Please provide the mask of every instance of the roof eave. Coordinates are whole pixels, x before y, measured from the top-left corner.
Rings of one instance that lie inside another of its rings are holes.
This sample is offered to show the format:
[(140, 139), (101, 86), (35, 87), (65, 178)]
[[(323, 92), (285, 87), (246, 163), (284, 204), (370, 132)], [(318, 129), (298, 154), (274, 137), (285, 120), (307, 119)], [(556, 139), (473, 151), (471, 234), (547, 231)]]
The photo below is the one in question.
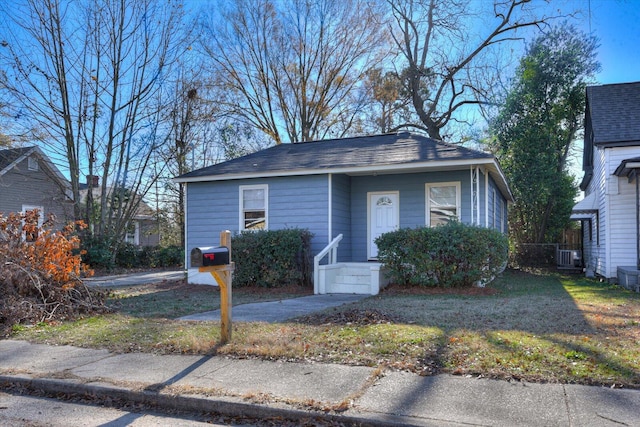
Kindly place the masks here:
[(11, 163), (6, 166), (5, 168), (0, 171), (0, 176), (4, 175), (5, 174), (12, 169), (18, 164), (21, 162), (34, 152), (37, 148), (38, 147), (34, 146), (17, 158)]
[(245, 179), (264, 178), (326, 174), (351, 174), (355, 175), (362, 174), (388, 174), (396, 172), (419, 171), (452, 167), (487, 164), (495, 163), (493, 157), (460, 160), (420, 162), (389, 165), (380, 165), (356, 167), (320, 168), (266, 171), (249, 173), (234, 173), (214, 175), (209, 175), (189, 177), (179, 177), (173, 178), (173, 182), (180, 183), (202, 182), (217, 181), (223, 181)]
[(636, 146), (640, 145), (640, 139), (630, 139), (628, 140), (623, 140), (601, 141), (595, 140), (594, 145), (601, 148), (612, 148), (623, 147)]
[(509, 202), (514, 202), (514, 197), (507, 183), (505, 175), (494, 157), (484, 157), (471, 159), (443, 161), (436, 161), (409, 163), (397, 165), (383, 165), (360, 167), (328, 168), (322, 169), (283, 170), (262, 172), (211, 175), (177, 178), (172, 179), (177, 183), (194, 183), (248, 179), (314, 175), (325, 174), (344, 174), (357, 175), (403, 173), (433, 171), (474, 166), (488, 166), (497, 178), (496, 182)]

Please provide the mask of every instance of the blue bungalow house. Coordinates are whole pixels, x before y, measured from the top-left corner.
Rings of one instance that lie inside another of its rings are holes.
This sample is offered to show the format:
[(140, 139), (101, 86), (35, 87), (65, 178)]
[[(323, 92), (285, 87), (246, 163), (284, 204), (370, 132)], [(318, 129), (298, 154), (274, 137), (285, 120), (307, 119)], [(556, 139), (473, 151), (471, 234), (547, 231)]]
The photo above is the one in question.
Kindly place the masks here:
[[(401, 228), (438, 225), (455, 218), (463, 222), (507, 231), (507, 205), (513, 198), (503, 173), (493, 155), (483, 152), (441, 142), (419, 135), (406, 132), (279, 145), (245, 156), (190, 172), (174, 179), (186, 186), (186, 254), (194, 247), (218, 244), (220, 230), (230, 230), (235, 233), (259, 229), (305, 228), (313, 232), (312, 251), (315, 256), (314, 285), (316, 293), (355, 293), (376, 294), (385, 283), (377, 258), (377, 248), (374, 241), (380, 234)], [(214, 283), (209, 274), (201, 274), (195, 269), (189, 269), (188, 283)]]

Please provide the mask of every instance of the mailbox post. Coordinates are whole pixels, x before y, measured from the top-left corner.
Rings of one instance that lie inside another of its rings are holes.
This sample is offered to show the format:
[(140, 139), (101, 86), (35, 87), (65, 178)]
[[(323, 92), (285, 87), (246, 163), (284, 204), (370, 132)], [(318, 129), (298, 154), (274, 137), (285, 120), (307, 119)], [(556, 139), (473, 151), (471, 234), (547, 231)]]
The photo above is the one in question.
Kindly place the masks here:
[(220, 247), (212, 247), (194, 248), (191, 252), (191, 267), (198, 267), (199, 272), (209, 272), (219, 285), (220, 289), (221, 309), (221, 337), (220, 342), (223, 344), (231, 340), (231, 329), (232, 287), (232, 274), (236, 265), (232, 262), (231, 253), (231, 232), (227, 230), (220, 233)]

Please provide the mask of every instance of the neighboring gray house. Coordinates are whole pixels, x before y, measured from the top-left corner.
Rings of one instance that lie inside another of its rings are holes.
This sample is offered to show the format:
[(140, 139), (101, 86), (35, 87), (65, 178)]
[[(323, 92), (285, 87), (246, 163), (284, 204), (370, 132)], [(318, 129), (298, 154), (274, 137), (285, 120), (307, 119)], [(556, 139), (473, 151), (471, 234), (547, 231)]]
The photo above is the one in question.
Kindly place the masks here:
[(23, 148), (0, 149), (0, 211), (6, 215), (11, 212), (24, 212), (28, 210), (36, 209), (45, 214), (40, 217), (40, 221), (49, 213), (55, 214), (59, 225), (73, 219), (73, 206), (70, 185), (58, 169), (38, 147), (25, 147)]
[(640, 267), (639, 248), (640, 234), (638, 194), (639, 190), (638, 175), (640, 171), (640, 82), (587, 87), (586, 102), (583, 162), (584, 177), (580, 186), (585, 193), (585, 198), (574, 206), (571, 219), (582, 221), (584, 262), (588, 276), (597, 275), (625, 285), (637, 285), (637, 277)]
[[(235, 233), (258, 229), (307, 228), (313, 233), (312, 254), (329, 254), (329, 265), (319, 265), (321, 260), (316, 260), (314, 285), (316, 293), (377, 293), (382, 282), (374, 239), (382, 233), (406, 227), (433, 226), (455, 218), (465, 223), (494, 228), (507, 233), (507, 203), (513, 200), (508, 184), (493, 155), (409, 133), (389, 134), (279, 145), (245, 156), (188, 173), (174, 179), (186, 185), (186, 254), (194, 247), (217, 245), (220, 231), (229, 230)], [(189, 269), (189, 283), (213, 283), (209, 275)]]

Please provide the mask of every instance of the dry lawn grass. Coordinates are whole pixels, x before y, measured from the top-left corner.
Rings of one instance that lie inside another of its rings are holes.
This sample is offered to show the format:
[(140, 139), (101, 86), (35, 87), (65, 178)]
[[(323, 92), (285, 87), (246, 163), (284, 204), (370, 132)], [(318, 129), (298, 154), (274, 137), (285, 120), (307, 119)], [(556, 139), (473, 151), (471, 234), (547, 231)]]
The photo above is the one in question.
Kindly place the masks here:
[[(14, 338), (73, 345), (107, 348), (117, 352), (137, 351), (162, 353), (217, 354), (270, 359), (303, 360), (373, 366), (390, 369), (402, 369), (426, 375), (443, 372), (499, 378), (513, 378), (533, 381), (612, 385), (640, 388), (640, 295), (616, 287), (575, 276), (508, 271), (486, 289), (458, 290), (436, 290), (389, 288), (377, 296), (327, 311), (281, 323), (233, 323), (233, 340), (225, 346), (219, 346), (219, 322), (187, 322), (174, 320), (178, 316), (219, 308), (218, 288), (187, 286), (183, 283), (169, 282), (114, 292), (110, 303), (118, 312), (69, 323), (53, 324), (16, 330)], [(233, 289), (234, 304), (308, 294), (309, 290), (293, 288), (282, 291), (247, 289)]]

